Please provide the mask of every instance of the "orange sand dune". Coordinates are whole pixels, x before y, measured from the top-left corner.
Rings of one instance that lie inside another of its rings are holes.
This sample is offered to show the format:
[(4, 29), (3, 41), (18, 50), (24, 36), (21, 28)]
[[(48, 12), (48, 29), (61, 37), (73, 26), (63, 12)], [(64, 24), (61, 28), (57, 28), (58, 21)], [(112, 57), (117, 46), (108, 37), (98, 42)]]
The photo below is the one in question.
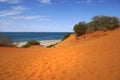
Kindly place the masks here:
[(0, 80), (120, 80), (120, 28), (116, 30), (107, 32), (96, 32), (92, 34), (87, 34), (77, 38), (73, 35), (69, 36), (71, 37), (58, 44), (55, 48), (44, 48), (36, 46), (28, 48), (23, 49), (21, 48), (16, 48), (0, 47)]

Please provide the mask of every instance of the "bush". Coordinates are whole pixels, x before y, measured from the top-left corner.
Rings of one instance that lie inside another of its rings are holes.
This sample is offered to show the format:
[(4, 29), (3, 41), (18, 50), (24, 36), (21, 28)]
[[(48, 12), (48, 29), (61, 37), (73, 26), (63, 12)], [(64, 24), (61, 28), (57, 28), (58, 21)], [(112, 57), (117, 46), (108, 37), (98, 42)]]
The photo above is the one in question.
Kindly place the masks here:
[(75, 25), (74, 27), (74, 31), (78, 36), (85, 33), (85, 32), (90, 33), (94, 32), (98, 30), (104, 30), (104, 31), (108, 30), (112, 30), (118, 27), (119, 27), (120, 22), (119, 18), (115, 17), (103, 16), (97, 16), (93, 17), (91, 22), (87, 23), (83, 22), (79, 22), (81, 23)]
[(41, 43), (36, 40), (32, 40), (28, 41), (24, 46), (23, 44), (22, 48), (26, 48), (34, 45), (41, 45), (39, 44)]
[(84, 34), (86, 32), (87, 26), (85, 22), (80, 22), (80, 23), (75, 25), (74, 27), (74, 31), (78, 36)]
[(66, 34), (65, 34), (63, 39), (62, 40), (62, 41), (68, 38), (72, 33), (68, 33)]
[(95, 26), (93, 22), (91, 22), (87, 24), (87, 33), (92, 33), (96, 31), (98, 29), (97, 26)]
[(0, 46), (12, 47), (16, 47), (17, 46), (13, 45), (12, 39), (11, 41), (10, 38), (6, 36), (0, 36)]
[(116, 17), (100, 16), (95, 16), (95, 18), (94, 16), (92, 20), (94, 21), (92, 21), (93, 25), (91, 26), (96, 26), (97, 30), (111, 30), (117, 28), (119, 24), (119, 19)]

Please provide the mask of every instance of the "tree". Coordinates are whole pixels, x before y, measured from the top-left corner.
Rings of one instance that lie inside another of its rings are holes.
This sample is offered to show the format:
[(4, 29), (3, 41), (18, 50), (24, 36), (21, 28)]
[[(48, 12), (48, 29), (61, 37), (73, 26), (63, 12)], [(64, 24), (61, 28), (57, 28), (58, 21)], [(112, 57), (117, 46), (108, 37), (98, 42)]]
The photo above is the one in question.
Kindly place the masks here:
[(84, 34), (86, 32), (90, 33), (94, 32), (98, 30), (112, 30), (118, 27), (119, 27), (120, 23), (120, 20), (116, 17), (102, 16), (96, 16), (94, 17), (93, 17), (91, 22), (87, 23), (83, 22), (81, 22), (75, 25), (73, 29), (74, 29), (74, 31), (78, 36)]
[[(93, 23), (93, 25), (92, 26), (95, 26), (95, 27), (97, 30), (111, 30), (111, 29), (115, 29), (116, 27), (118, 27), (118, 24), (119, 24), (119, 19), (117, 17), (109, 17), (109, 16), (96, 16), (92, 18), (92, 22), (91, 23)], [(90, 27), (91, 27), (91, 26)]]
[(86, 32), (87, 26), (85, 22), (80, 22), (74, 26), (74, 31), (78, 36), (84, 34)]
[(114, 29), (118, 27), (119, 27), (119, 19), (116, 17), (110, 17), (109, 24), (111, 24), (107, 27), (109, 30)]
[(96, 23), (94, 22), (89, 22), (87, 25), (87, 32), (89, 33), (96, 32), (94, 31), (98, 30), (98, 26), (94, 24)]

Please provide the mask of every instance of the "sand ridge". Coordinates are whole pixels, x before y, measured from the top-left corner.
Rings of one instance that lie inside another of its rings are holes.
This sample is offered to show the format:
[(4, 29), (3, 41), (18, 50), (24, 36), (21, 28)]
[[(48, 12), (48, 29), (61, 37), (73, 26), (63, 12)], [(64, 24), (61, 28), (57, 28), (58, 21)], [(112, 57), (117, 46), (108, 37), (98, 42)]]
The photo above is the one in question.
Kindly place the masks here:
[[(83, 38), (81, 40), (80, 36), (77, 40), (74, 35), (69, 36), (71, 37), (58, 44), (55, 48), (46, 48), (38, 47), (38, 46), (22, 49), (24, 48), (16, 48), (0, 47), (0, 80), (120, 80), (120, 75), (119, 77), (120, 71), (120, 42), (119, 44), (120, 38), (120, 29), (116, 29), (118, 30), (110, 31), (106, 32), (101, 35), (102, 32), (94, 33), (90, 36), (86, 35), (89, 37)], [(100, 34), (99, 36), (95, 36), (99, 34)]]

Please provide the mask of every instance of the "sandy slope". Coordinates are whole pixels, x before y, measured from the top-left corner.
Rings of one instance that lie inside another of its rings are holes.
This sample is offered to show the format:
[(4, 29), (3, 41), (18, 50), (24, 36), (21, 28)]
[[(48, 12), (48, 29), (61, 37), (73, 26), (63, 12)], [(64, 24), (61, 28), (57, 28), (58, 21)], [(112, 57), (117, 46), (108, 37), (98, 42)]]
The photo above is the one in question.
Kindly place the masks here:
[(73, 35), (68, 39), (62, 42), (55, 47), (57, 48), (44, 48), (36, 46), (29, 48), (24, 49), (16, 48), (12, 48), (0, 47), (0, 80), (120, 80), (120, 29), (112, 31), (102, 33), (100, 32), (102, 31), (91, 34), (83, 35), (82, 37), (76, 38)]

